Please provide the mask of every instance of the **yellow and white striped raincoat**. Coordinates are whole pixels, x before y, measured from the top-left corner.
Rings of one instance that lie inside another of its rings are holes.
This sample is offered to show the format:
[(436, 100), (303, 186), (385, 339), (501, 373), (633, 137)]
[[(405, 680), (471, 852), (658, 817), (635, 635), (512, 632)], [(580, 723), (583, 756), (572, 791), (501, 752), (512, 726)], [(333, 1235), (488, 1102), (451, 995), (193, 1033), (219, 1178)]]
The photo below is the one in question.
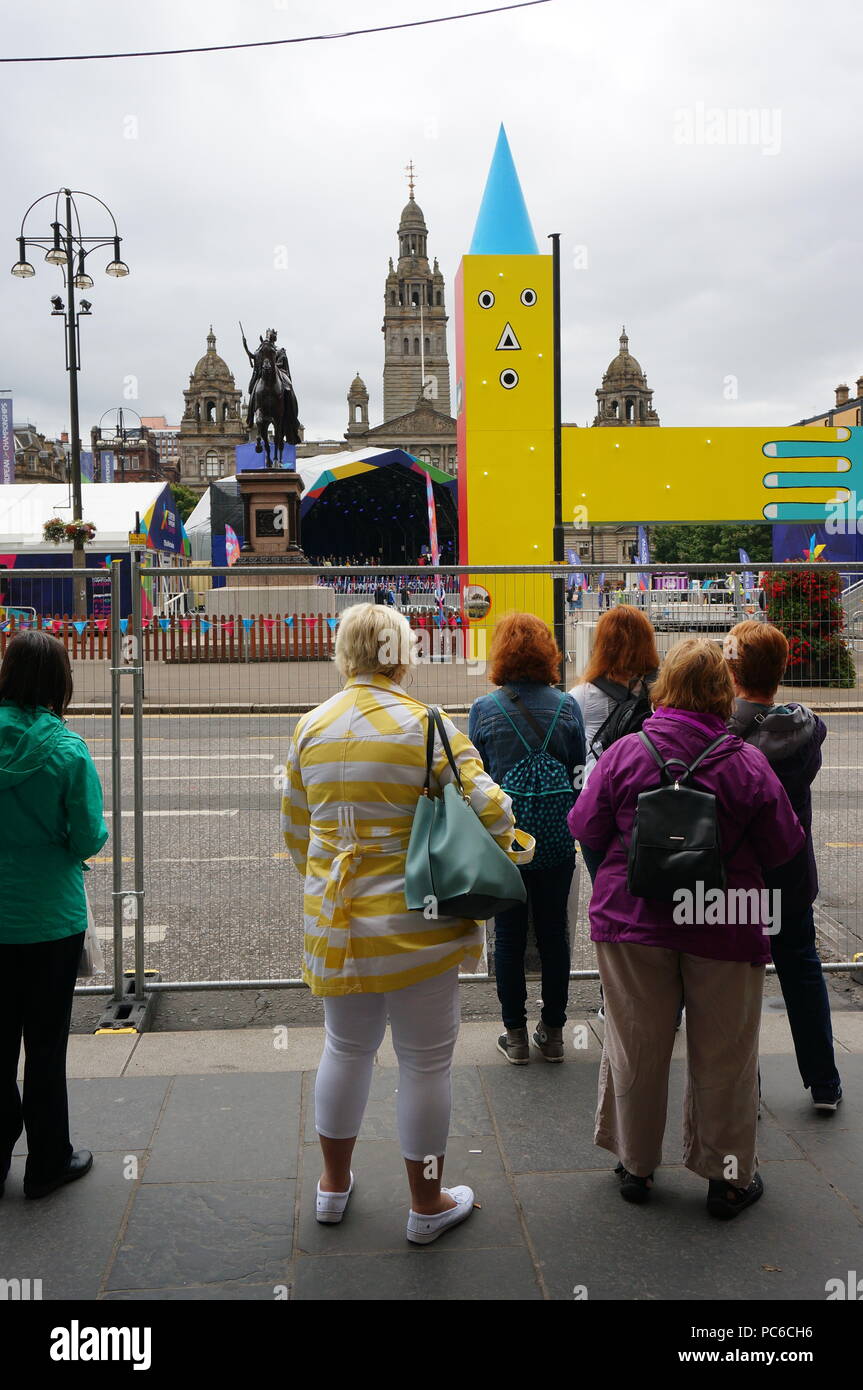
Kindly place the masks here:
[[(376, 674), (350, 678), (344, 690), (298, 720), (287, 763), (281, 819), (286, 846), (304, 880), (304, 979), (316, 996), (376, 993), (404, 988), (461, 964), (474, 970), (483, 948), (483, 926), (472, 920), (443, 917), (427, 920), (423, 913), (406, 909), (404, 893), (405, 860), (415, 806), (421, 794), (425, 774), (427, 708), (389, 678)], [(513, 848), (514, 826), (510, 798), (486, 775), (474, 746), (449, 720), (445, 722), (454, 757), (472, 806), (488, 830), (516, 863), (528, 863), (533, 854), (533, 839), (519, 834), (525, 848)], [(437, 738), (431, 792), (436, 795), (454, 777)]]

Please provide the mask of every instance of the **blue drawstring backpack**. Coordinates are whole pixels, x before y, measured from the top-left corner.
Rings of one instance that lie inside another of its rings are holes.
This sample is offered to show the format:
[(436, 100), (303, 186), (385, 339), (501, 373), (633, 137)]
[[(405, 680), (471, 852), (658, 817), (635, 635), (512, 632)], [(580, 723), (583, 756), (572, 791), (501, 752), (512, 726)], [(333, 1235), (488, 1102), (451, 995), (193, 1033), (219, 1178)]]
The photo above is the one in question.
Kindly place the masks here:
[[(575, 802), (576, 795), (564, 765), (547, 750), (566, 698), (562, 696), (546, 734), (525, 708), (520, 712), (541, 741), (539, 748), (532, 749), (515, 722), (496, 694), (492, 693), (492, 698), (509, 721), (528, 753), (506, 773), (501, 782), (502, 789), (510, 796), (517, 827), (528, 832), (536, 841), (536, 850), (532, 861), (525, 871), (552, 867), (574, 858), (575, 845), (567, 824), (567, 816)], [(506, 691), (515, 702), (518, 696)]]

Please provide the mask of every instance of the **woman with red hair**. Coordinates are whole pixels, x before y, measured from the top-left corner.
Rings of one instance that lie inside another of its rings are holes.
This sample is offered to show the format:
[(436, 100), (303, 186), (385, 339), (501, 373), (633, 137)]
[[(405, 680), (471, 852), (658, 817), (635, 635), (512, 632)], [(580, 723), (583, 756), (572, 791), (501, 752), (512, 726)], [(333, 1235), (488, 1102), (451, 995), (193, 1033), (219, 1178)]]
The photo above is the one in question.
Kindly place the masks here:
[[(566, 844), (566, 817), (582, 781), (585, 750), (582, 716), (574, 699), (555, 688), (560, 678), (561, 654), (546, 624), (530, 613), (513, 613), (504, 617), (495, 630), (490, 651), (490, 680), (499, 690), (474, 701), (469, 718), (469, 736), (491, 777), (514, 797), (517, 823), (522, 809), (535, 826), (537, 839), (536, 865), (521, 869), (527, 891), (527, 902), (495, 917), (495, 975), (505, 1031), (498, 1039), (498, 1048), (512, 1064), (523, 1065), (529, 1061), (524, 960), (530, 909), (542, 965), (542, 1014), (532, 1040), (547, 1062), (563, 1062), (563, 1026), (566, 1022), (570, 961), (566, 911), (575, 864), (575, 844)], [(530, 780), (543, 791), (518, 794), (512, 789)]]

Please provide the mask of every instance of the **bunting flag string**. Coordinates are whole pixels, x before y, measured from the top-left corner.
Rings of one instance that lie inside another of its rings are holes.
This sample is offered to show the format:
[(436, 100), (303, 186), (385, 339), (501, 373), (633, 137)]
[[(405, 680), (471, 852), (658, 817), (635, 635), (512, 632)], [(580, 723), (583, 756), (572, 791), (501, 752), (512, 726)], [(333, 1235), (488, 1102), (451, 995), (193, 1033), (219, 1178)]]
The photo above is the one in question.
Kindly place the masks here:
[(180, 626), (183, 631), (189, 631), (192, 626), (192, 619), (188, 617), (180, 618)]
[(200, 629), (202, 633), (206, 633), (210, 631), (212, 624), (211, 622), (205, 619), (201, 619), (200, 625)]
[(254, 624), (254, 618), (243, 618), (242, 621), (243, 627), (247, 633), (253, 628)]
[(267, 632), (271, 632), (275, 624), (276, 619), (270, 618), (263, 618), (262, 621), (265, 628)]
[(222, 627), (222, 630), (230, 635), (233, 635), (235, 626), (234, 620), (224, 620)]
[(160, 627), (164, 633), (169, 630), (171, 621), (170, 618), (164, 617), (160, 617), (158, 620)]
[(101, 618), (96, 620), (96, 626), (97, 630), (101, 633), (105, 632), (107, 628), (107, 618)]
[(128, 618), (120, 618), (119, 625), (121, 634), (125, 634), (128, 628), (129, 620)]
[(317, 621), (318, 621), (316, 616), (306, 616), (306, 623), (310, 628), (316, 625)]
[(74, 628), (80, 637), (84, 632), (88, 625), (87, 621), (78, 620), (73, 623)]
[(289, 627), (294, 627), (294, 615), (285, 616), (284, 620), (285, 624)]
[(331, 630), (335, 630), (338, 622), (338, 617), (328, 617), (326, 621)]

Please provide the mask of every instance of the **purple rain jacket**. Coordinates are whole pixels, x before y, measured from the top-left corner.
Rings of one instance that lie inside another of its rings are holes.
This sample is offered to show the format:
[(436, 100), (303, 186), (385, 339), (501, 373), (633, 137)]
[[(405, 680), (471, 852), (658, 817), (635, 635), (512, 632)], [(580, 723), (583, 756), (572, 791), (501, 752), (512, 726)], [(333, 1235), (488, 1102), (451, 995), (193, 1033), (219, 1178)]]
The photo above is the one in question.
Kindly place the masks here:
[[(627, 857), (639, 792), (659, 786), (661, 772), (636, 733), (615, 742), (598, 761), (567, 820), (573, 837), (605, 856), (595, 878), (589, 914), (592, 940), (656, 946), (716, 959), (765, 964), (770, 960), (770, 937), (758, 922), (721, 925), (686, 925), (673, 922), (674, 903), (633, 897), (626, 889)], [(730, 856), (726, 859), (727, 889), (765, 887), (764, 872), (790, 861), (805, 846), (805, 835), (782, 786), (762, 753), (736, 736), (730, 736), (696, 770), (692, 785), (716, 795), (719, 834)], [(644, 729), (664, 757), (677, 756), (691, 763), (709, 742), (727, 729), (717, 715), (661, 708), (645, 721)]]

